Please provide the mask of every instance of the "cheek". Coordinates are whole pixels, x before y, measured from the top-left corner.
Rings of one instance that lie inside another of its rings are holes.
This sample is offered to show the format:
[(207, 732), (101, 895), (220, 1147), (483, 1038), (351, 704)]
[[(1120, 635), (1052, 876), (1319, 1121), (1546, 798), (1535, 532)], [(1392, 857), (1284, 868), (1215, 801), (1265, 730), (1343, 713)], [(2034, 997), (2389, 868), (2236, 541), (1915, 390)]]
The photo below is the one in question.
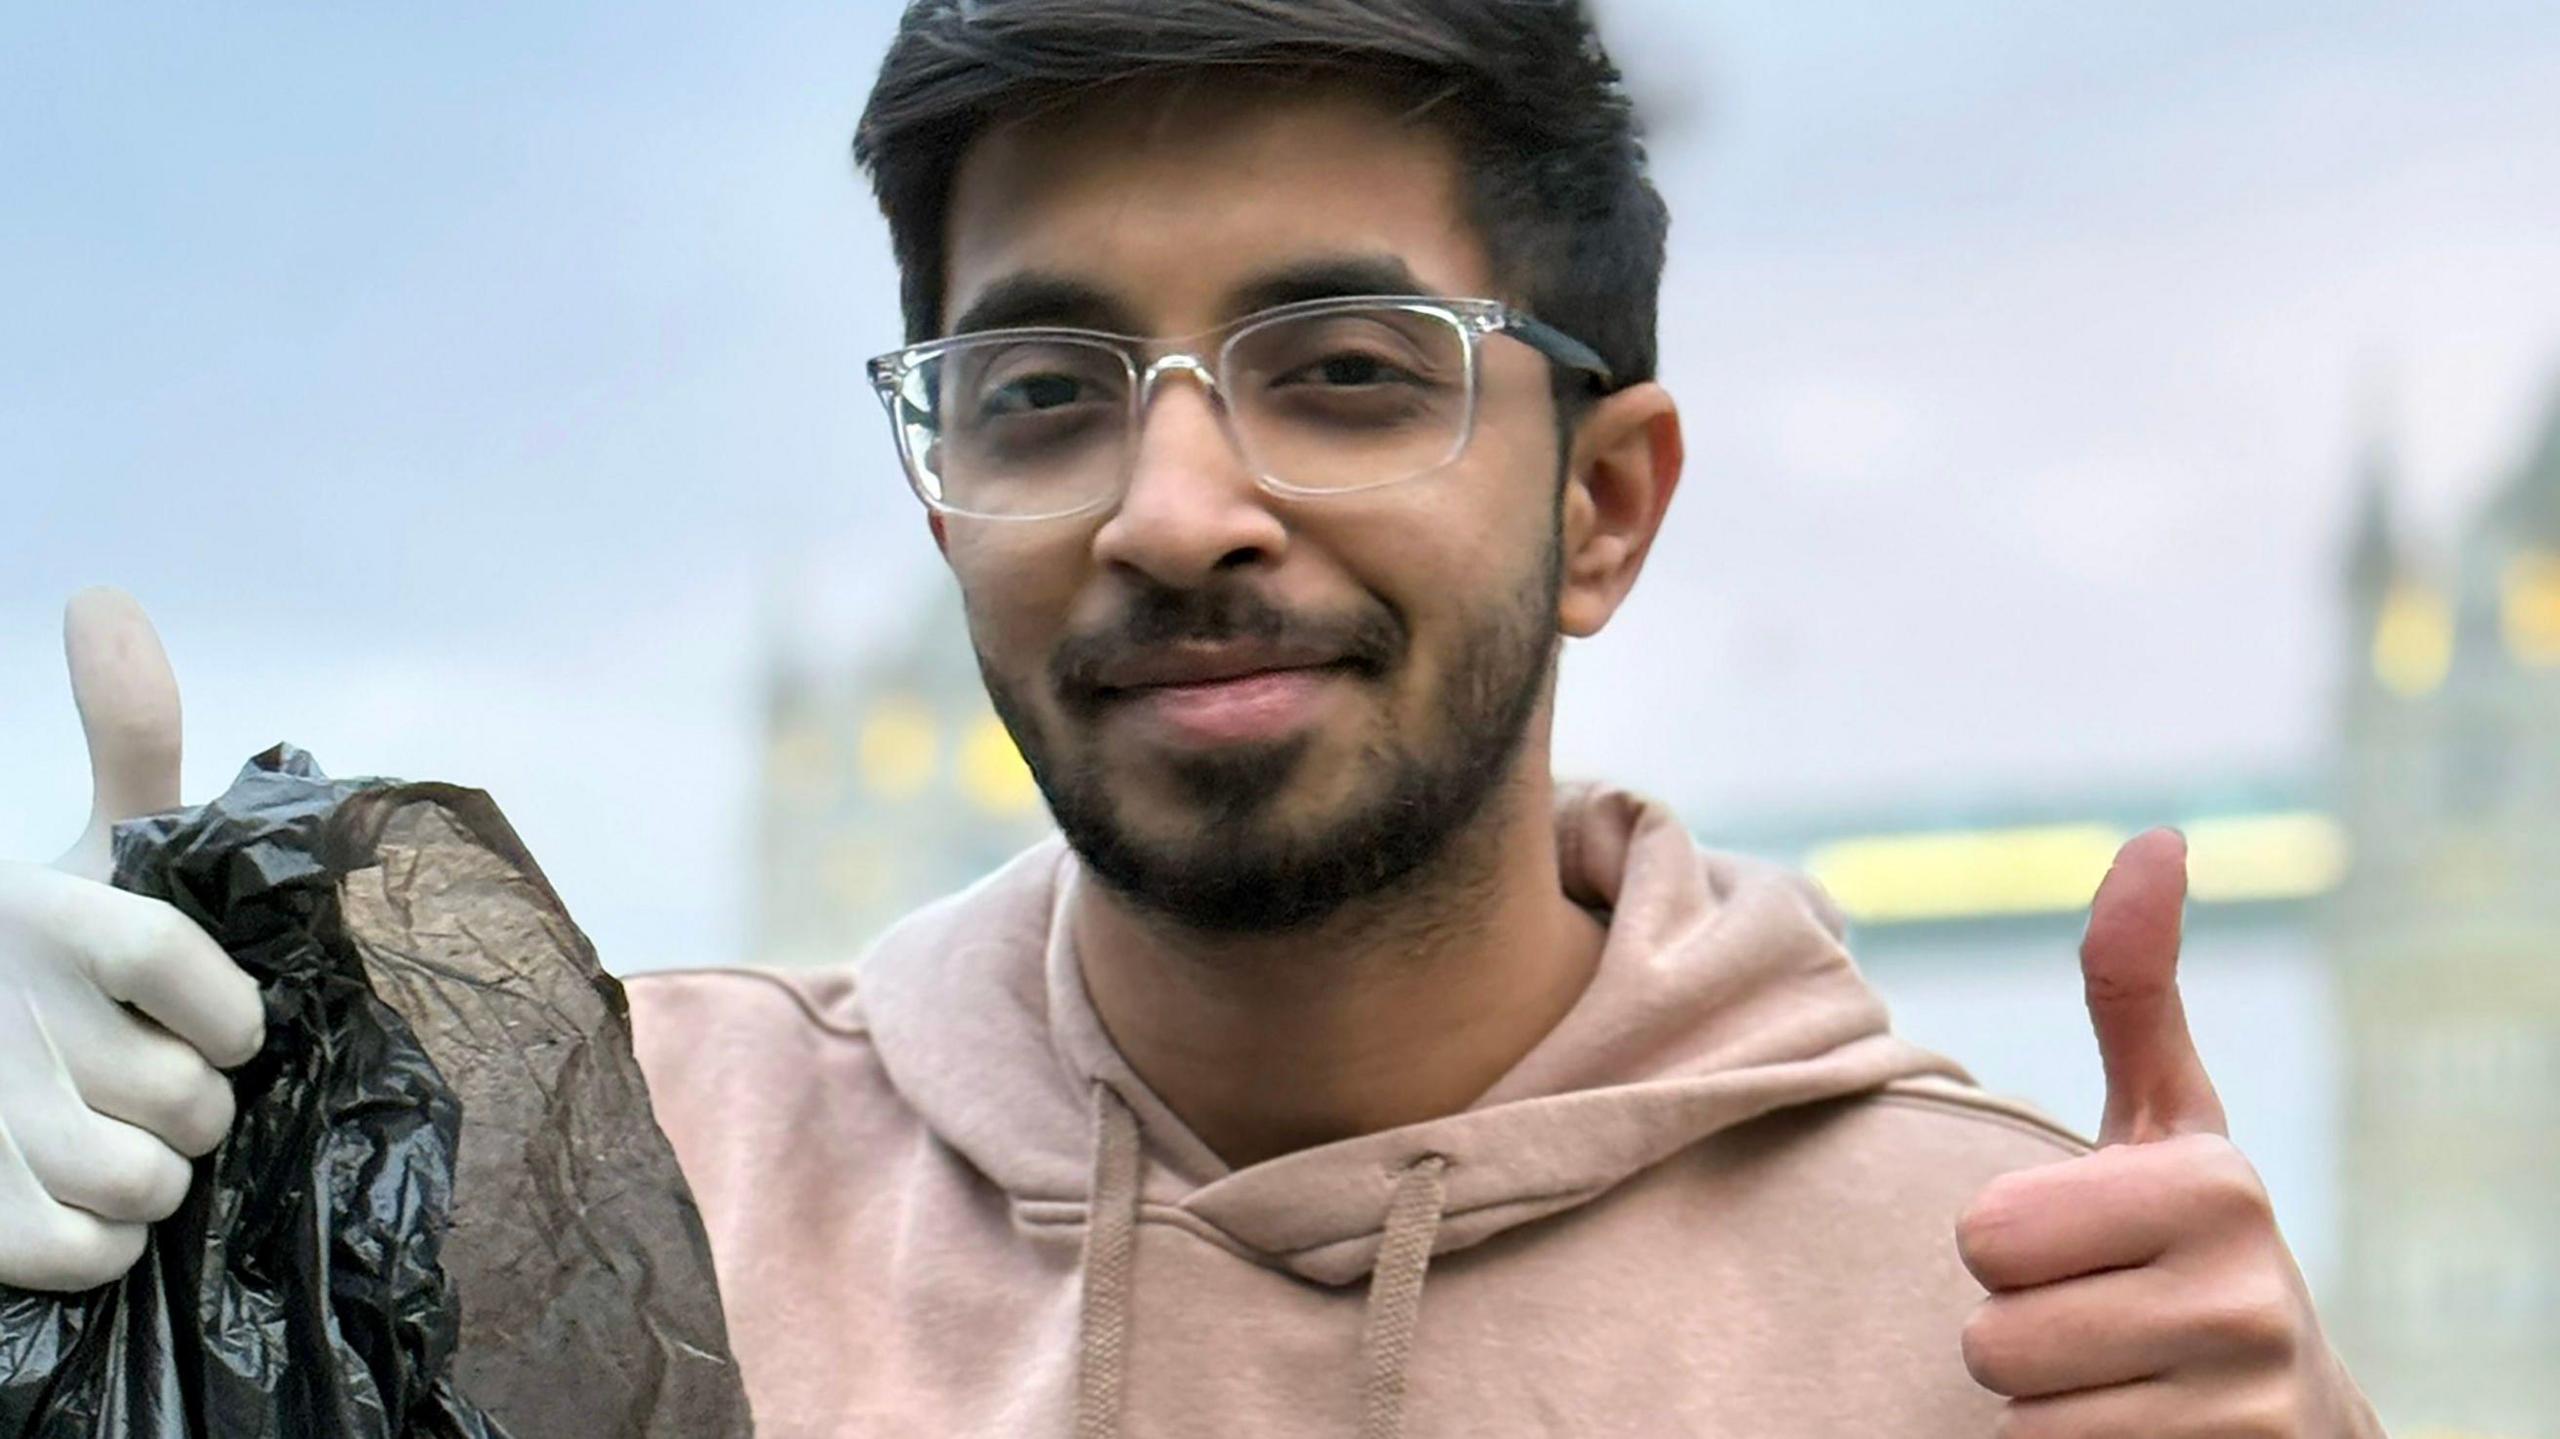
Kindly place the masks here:
[(1018, 686), (1040, 673), (1065, 624), (1082, 570), (1083, 542), (1063, 534), (1015, 533), (1014, 528), (957, 523), (952, 530), (946, 558), (963, 594), (972, 643), (983, 656)]
[[(1437, 503), (1419, 505), (1361, 527), (1357, 549), (1344, 553), (1344, 562), (1370, 591), (1396, 608), (1409, 646), (1392, 700), (1400, 724), (1419, 721), (1436, 712), (1452, 673), (1489, 623), (1518, 624), (1523, 593), (1539, 586), (1552, 540), (1552, 496), (1543, 485), (1532, 495), (1494, 492), (1504, 478), (1490, 473), (1463, 474), (1452, 471)], [(1551, 628), (1552, 615), (1526, 616), (1526, 623)]]

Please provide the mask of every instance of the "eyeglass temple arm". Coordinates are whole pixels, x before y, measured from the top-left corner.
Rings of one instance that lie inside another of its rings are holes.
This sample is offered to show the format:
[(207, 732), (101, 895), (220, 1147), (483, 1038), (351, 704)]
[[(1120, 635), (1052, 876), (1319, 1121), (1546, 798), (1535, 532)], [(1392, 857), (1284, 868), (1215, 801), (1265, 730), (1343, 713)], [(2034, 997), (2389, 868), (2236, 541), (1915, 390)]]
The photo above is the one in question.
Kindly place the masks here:
[(1605, 389), (1613, 384), (1614, 376), (1610, 366), (1594, 349), (1560, 330), (1534, 318), (1514, 311), (1503, 315), (1501, 323), (1503, 330), (1542, 352), (1554, 361), (1586, 372), (1595, 378), (1600, 388)]

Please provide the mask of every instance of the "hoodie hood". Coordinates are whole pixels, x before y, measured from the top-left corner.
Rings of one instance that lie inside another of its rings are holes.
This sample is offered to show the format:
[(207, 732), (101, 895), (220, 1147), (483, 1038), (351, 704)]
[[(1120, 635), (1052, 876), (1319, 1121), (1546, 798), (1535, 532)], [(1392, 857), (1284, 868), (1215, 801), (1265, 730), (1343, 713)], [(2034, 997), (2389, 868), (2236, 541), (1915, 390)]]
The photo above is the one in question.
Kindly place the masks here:
[[(1669, 810), (1624, 791), (1582, 785), (1558, 793), (1560, 875), (1569, 895), (1608, 917), (1606, 944), (1589, 987), (1552, 1031), (1465, 1112), (1231, 1169), (1191, 1132), (1118, 1056), (1086, 996), (1066, 914), (1086, 875), (1061, 840), (1045, 841), (981, 884), (899, 926), (857, 969), (869, 1031), (887, 1074), (930, 1129), (1034, 1218), (1069, 1219), (1099, 1200), (1106, 1147), (1135, 1145), (1121, 1202), (1187, 1228), (1253, 1262), (1329, 1286), (1347, 1285), (1382, 1270), (1381, 1244), (1398, 1228), (1418, 1263), (1586, 1203), (1686, 1147), (1774, 1111), (1871, 1091), (1893, 1081), (1933, 1076), (1966, 1083), (1960, 1068), (1890, 1035), (1885, 1008), (1847, 956), (1840, 913), (1812, 883), (1771, 865), (1701, 849)], [(1393, 1214), (1417, 1189), (1426, 1178), (1437, 1228)]]

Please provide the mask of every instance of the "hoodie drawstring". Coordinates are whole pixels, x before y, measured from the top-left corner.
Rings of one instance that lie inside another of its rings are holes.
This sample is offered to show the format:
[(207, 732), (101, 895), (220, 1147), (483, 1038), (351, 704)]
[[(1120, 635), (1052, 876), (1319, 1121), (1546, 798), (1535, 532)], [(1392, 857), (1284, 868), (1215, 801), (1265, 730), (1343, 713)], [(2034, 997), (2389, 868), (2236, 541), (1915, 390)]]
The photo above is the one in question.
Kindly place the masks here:
[(1384, 1225), (1381, 1246), (1372, 1269), (1361, 1346), (1366, 1365), (1359, 1439), (1401, 1439), (1408, 1364), (1416, 1333), (1422, 1289), (1445, 1205), (1444, 1157), (1428, 1154), (1405, 1168), (1397, 1180)]
[[(1081, 1267), (1075, 1439), (1116, 1439), (1124, 1395), (1135, 1237), (1141, 1170), (1138, 1125), (1133, 1111), (1106, 1083), (1093, 1084), (1094, 1144), (1089, 1209)], [(1445, 1157), (1427, 1154), (1400, 1171), (1369, 1280), (1360, 1348), (1365, 1367), (1359, 1439), (1401, 1439), (1408, 1366), (1418, 1323), (1421, 1293), (1445, 1207)]]
[(1075, 1439), (1116, 1439), (1122, 1405), (1140, 1168), (1139, 1134), (1135, 1114), (1107, 1084), (1097, 1082), (1092, 1087), (1095, 1134), (1088, 1220), (1082, 1257)]

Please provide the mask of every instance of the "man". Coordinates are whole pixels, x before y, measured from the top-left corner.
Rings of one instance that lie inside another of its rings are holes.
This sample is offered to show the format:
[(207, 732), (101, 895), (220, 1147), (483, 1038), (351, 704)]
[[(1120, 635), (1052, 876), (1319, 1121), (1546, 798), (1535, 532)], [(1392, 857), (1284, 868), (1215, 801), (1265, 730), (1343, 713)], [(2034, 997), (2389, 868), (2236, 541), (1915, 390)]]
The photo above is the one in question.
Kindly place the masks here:
[[(1597, 632), (1632, 589), (1681, 476), (1678, 412), (1652, 374), (1664, 221), (1617, 77), (1577, 4), (1548, 0), (924, 0), (906, 13), (858, 136), (901, 259), (910, 346), (873, 364), (907, 476), (960, 586), (987, 686), (1063, 831), (834, 973), (652, 975), (629, 986), (656, 1105), (704, 1207), (741, 1361), (765, 1434), (1077, 1434), (2369, 1435), (2380, 1431), (2333, 1355), (2187, 1036), (2174, 985), (2184, 846), (2164, 831), (2129, 844), (2095, 901), (2083, 960), (2109, 1097), (2098, 1151), (1891, 1036), (1822, 896), (1787, 874), (1697, 849), (1673, 815), (1628, 793), (1556, 785), (1547, 754), (1560, 641)], [(165, 1033), (115, 1027), (124, 999), (218, 1061), (253, 1048), (237, 985), (130, 897), (23, 868), (0, 880), (0, 919), (31, 935), (16, 970), (94, 1020), (52, 1078), (0, 1069), (0, 1114), (21, 1136), (1, 1278), (97, 1282), (169, 1197), (169, 1162), (220, 1134), (221, 1081)], [(139, 614), (92, 596), (75, 603), (73, 662), (107, 816), (174, 802), (175, 703), (110, 652), (154, 653)], [(93, 1116), (162, 1147), (123, 1173), (24, 1137), (65, 1131)], [(110, 1076), (147, 1039), (171, 1075), (155, 1103)]]

